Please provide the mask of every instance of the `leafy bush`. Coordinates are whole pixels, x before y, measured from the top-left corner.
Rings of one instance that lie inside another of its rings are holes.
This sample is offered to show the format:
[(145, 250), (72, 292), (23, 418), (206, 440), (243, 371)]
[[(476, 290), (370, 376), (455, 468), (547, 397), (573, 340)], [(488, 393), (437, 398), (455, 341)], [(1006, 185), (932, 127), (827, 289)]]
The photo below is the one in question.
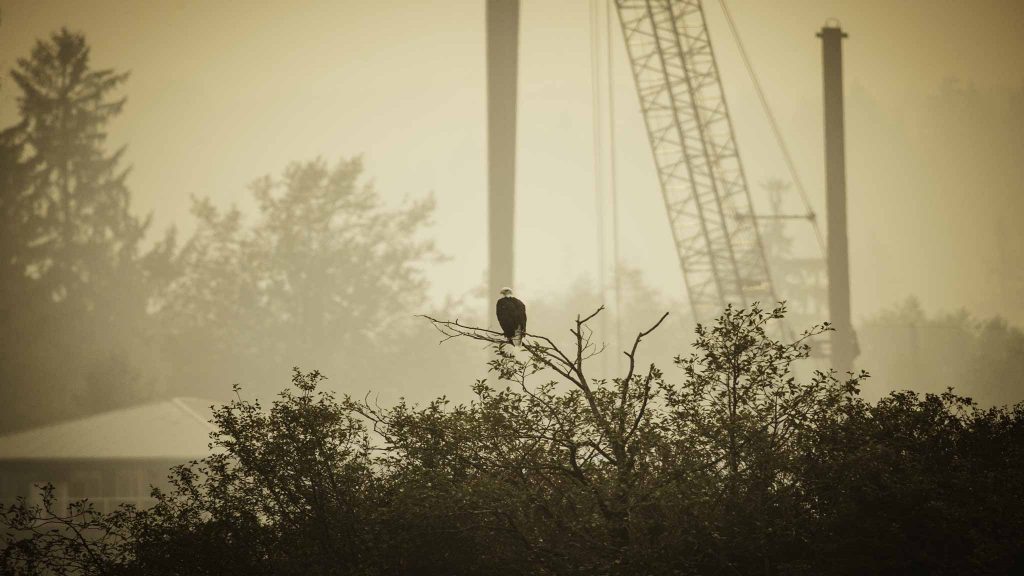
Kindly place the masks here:
[[(1006, 573), (1020, 566), (1024, 528), (1024, 408), (983, 410), (951, 392), (923, 396), (901, 391), (872, 404), (859, 399), (860, 375), (841, 382), (833, 373), (816, 372), (808, 383), (796, 381), (791, 368), (808, 354), (807, 339), (829, 328), (817, 325), (792, 343), (773, 338), (772, 324), (785, 310), (725, 310), (713, 325), (697, 329), (694, 355), (677, 358), (678, 382), (639, 361), (640, 344), (661, 322), (638, 334), (627, 354), (627, 374), (610, 380), (589, 378), (588, 361), (601, 351), (588, 325), (596, 314), (575, 320), (568, 343), (528, 334), (520, 350), (496, 343), (490, 369), (497, 379), (476, 381), (473, 402), (454, 405), (443, 397), (421, 407), (402, 402), (389, 407), (324, 391), (321, 374), (295, 371), (292, 384), (268, 409), (242, 397), (216, 410), (211, 456), (172, 470), (173, 490), (155, 493), (158, 504), (147, 511), (126, 507), (111, 515), (83, 514), (81, 503), (55, 525), (53, 506), (12, 505), (2, 516), (9, 530), (0, 557), (3, 573), (170, 574), (739, 574)], [(498, 342), (497, 333), (452, 322), (433, 321), (446, 336)]]

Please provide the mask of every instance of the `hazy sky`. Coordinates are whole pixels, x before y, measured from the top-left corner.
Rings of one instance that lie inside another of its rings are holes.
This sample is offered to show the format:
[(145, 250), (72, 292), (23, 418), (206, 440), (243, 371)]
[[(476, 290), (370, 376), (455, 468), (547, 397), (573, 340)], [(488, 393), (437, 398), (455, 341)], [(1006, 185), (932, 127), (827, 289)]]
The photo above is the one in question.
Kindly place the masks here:
[[(438, 201), (435, 235), (450, 261), (430, 272), (438, 295), (467, 293), (484, 282), (486, 243), (484, 0), (344, 1), (0, 0), (0, 68), (9, 69), (39, 38), (62, 26), (84, 32), (93, 47), (93, 66), (132, 70), (128, 106), (112, 128), (111, 144), (127, 144), (137, 209), (153, 212), (157, 230), (173, 223), (189, 231), (189, 196), (209, 196), (219, 203), (248, 205), (247, 183), (264, 174), (277, 174), (290, 161), (364, 154), (368, 173), (384, 196), (395, 201), (434, 192)], [(927, 153), (906, 149), (923, 138), (918, 116), (953, 78), (985, 95), (1024, 91), (1024, 3), (1020, 0), (732, 0), (728, 2), (817, 210), (823, 211), (823, 172), (820, 46), (815, 34), (828, 17), (838, 18), (851, 37), (845, 42), (850, 235), (854, 319), (915, 294), (930, 309), (964, 307), (983, 314), (1002, 312), (1024, 322), (1020, 299), (994, 289), (996, 266), (1024, 267), (1014, 256), (990, 259), (997, 236), (993, 222), (1004, 199), (1024, 196), (1018, 175), (1006, 175), (1006, 189), (990, 195), (936, 181), (934, 165), (946, 149), (940, 141)], [(596, 270), (590, 19), (588, 0), (523, 0), (521, 21), (517, 257), (518, 290), (527, 297), (565, 290), (582, 275), (594, 276)], [(622, 43), (617, 33), (612, 39), (622, 258), (668, 294), (681, 294), (682, 284)], [(708, 18), (750, 183), (788, 177), (715, 0), (706, 1)], [(15, 121), (15, 92), (6, 75), (0, 89), (0, 124)], [(1019, 227), (1022, 203), (1008, 201), (1004, 226)], [(965, 180), (982, 166), (964, 161)], [(815, 251), (809, 235), (800, 234), (805, 252)]]

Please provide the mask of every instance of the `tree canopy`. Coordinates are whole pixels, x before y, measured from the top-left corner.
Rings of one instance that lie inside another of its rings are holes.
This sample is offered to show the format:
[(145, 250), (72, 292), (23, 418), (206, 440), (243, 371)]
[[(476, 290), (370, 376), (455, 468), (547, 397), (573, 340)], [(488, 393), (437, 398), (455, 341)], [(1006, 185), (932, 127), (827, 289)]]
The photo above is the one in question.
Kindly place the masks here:
[(392, 351), (390, 344), (398, 331), (392, 323), (425, 303), (423, 265), (438, 257), (431, 242), (421, 235), (434, 210), (432, 198), (410, 202), (396, 208), (387, 207), (370, 184), (362, 182), (362, 161), (353, 157), (330, 166), (321, 159), (289, 165), (280, 178), (262, 177), (250, 186), (257, 210), (254, 218), (247, 219), (239, 209), (218, 210), (209, 199), (196, 199), (193, 210), (198, 226), (174, 259), (178, 274), (158, 296), (160, 317), (176, 387), (181, 390), (197, 384), (203, 387), (190, 392), (202, 395), (207, 389), (202, 382), (230, 381), (266, 382), (266, 375), (292, 364), (321, 363), (325, 370), (365, 373), (374, 360), (373, 349)]
[(808, 354), (807, 338), (829, 327), (816, 326), (794, 341), (778, 341), (771, 328), (785, 310), (727, 309), (713, 325), (698, 327), (693, 354), (678, 358), (671, 374), (641, 363), (642, 341), (661, 321), (638, 334), (626, 353), (626, 373), (611, 380), (590, 378), (588, 368), (602, 349), (589, 327), (595, 316), (577, 317), (566, 341), (530, 333), (518, 352), (501, 343), (499, 333), (440, 319), (433, 322), (447, 336), (493, 342), (492, 378), (474, 383), (474, 401), (455, 405), (443, 397), (424, 405), (380, 405), (368, 399), (338, 397), (322, 387), (323, 374), (295, 370), (291, 385), (268, 408), (243, 396), (215, 410), (212, 455), (173, 470), (171, 491), (155, 491), (156, 507), (97, 514), (80, 502), (64, 513), (51, 497), (36, 507), (22, 501), (2, 514), (8, 530), (0, 561), (9, 574), (34, 574), (44, 564), (58, 573), (117, 574), (863, 574), (1001, 574), (1019, 568), (1024, 557), (1023, 407), (984, 410), (949, 391), (938, 396), (899, 392), (871, 404), (858, 397), (863, 374), (843, 379), (825, 371), (799, 382), (791, 368)]

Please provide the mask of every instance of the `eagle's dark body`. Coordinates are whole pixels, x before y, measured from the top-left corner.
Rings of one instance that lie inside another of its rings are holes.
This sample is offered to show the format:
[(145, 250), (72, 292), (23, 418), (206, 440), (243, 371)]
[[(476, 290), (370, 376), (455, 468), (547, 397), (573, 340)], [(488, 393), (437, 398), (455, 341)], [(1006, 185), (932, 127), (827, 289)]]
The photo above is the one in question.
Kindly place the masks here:
[(496, 313), (498, 321), (503, 333), (510, 343), (516, 344), (515, 337), (521, 340), (526, 331), (527, 317), (525, 304), (521, 301), (513, 296), (506, 296), (498, 299), (496, 306)]

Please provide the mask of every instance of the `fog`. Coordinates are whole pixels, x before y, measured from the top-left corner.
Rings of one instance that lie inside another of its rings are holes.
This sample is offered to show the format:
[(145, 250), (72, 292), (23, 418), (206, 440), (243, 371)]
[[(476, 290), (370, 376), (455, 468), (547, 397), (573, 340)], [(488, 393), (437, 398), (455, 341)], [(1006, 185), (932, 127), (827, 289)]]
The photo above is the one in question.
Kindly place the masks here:
[[(437, 206), (419, 238), (435, 242), (436, 251), (417, 268), (423, 279), (398, 288), (414, 292), (399, 322), (414, 332), (392, 349), (398, 358), (378, 383), (366, 354), (335, 355), (336, 343), (281, 357), (270, 375), (263, 364), (220, 362), (215, 370), (174, 372), (175, 361), (136, 354), (127, 373), (140, 375), (138, 398), (187, 394), (223, 399), (234, 381), (271, 380), (257, 388), (266, 395), (283, 386), (292, 365), (355, 373), (336, 378), (339, 391), (358, 393), (373, 389), (422, 399), (460, 391), (483, 373), (484, 353), (471, 346), (433, 347), (438, 338), (411, 315), (439, 310), (481, 323), (493, 300), (482, 288), (486, 275), (486, 133), (484, 3), (477, 0), (418, 2), (244, 2), (0, 0), (0, 127), (18, 123), (18, 90), (6, 74), (36, 43), (62, 27), (84, 34), (92, 49), (92, 66), (132, 72), (119, 93), (128, 97), (124, 112), (109, 124), (108, 151), (124, 145), (134, 212), (154, 218), (144, 245), (153, 246), (170, 226), (186, 241), (197, 229), (191, 199), (206, 198), (221, 211), (237, 205), (245, 222), (258, 221), (250, 183), (265, 175), (280, 179), (290, 163), (362, 157), (363, 175), (389, 209), (432, 196)], [(850, 259), (854, 324), (872, 332), (910, 305), (920, 325), (964, 309), (971, 319), (1004, 318), (1012, 362), (1020, 363), (1019, 325), (1024, 323), (1024, 92), (1024, 5), (1017, 0), (935, 3), (922, 0), (780, 1), (732, 0), (730, 8), (820, 220), (825, 222), (820, 44), (814, 34), (828, 18), (837, 18), (850, 36), (844, 43)], [(565, 330), (569, 303), (600, 301), (592, 101), (590, 2), (523, 0), (520, 35), (517, 185), (516, 294), (550, 314), (530, 316), (538, 327)], [(628, 317), (627, 309), (654, 315), (654, 304), (685, 312), (683, 285), (621, 36), (611, 37), (615, 153), (621, 266), (642, 287), (623, 293), (627, 334), (657, 317)], [(741, 152), (758, 208), (768, 207), (761, 183), (789, 177), (717, 3), (708, 1), (707, 15)], [(878, 353), (887, 332), (861, 344), (865, 352), (857, 367), (898, 375)], [(795, 254), (821, 256), (808, 227), (792, 226)], [(669, 358), (690, 329), (683, 321), (668, 328), (660, 358)], [(20, 417), (9, 429), (81, 413), (68, 400), (46, 417)], [(1022, 399), (1019, 382), (980, 397), (995, 403)], [(29, 412), (54, 399), (50, 392), (17, 394)], [(938, 385), (931, 378), (907, 383), (881, 382), (878, 389)], [(785, 211), (804, 210), (790, 193)], [(471, 357), (470, 367), (454, 365), (460, 354)], [(414, 382), (428, 372), (437, 377), (422, 386)]]

